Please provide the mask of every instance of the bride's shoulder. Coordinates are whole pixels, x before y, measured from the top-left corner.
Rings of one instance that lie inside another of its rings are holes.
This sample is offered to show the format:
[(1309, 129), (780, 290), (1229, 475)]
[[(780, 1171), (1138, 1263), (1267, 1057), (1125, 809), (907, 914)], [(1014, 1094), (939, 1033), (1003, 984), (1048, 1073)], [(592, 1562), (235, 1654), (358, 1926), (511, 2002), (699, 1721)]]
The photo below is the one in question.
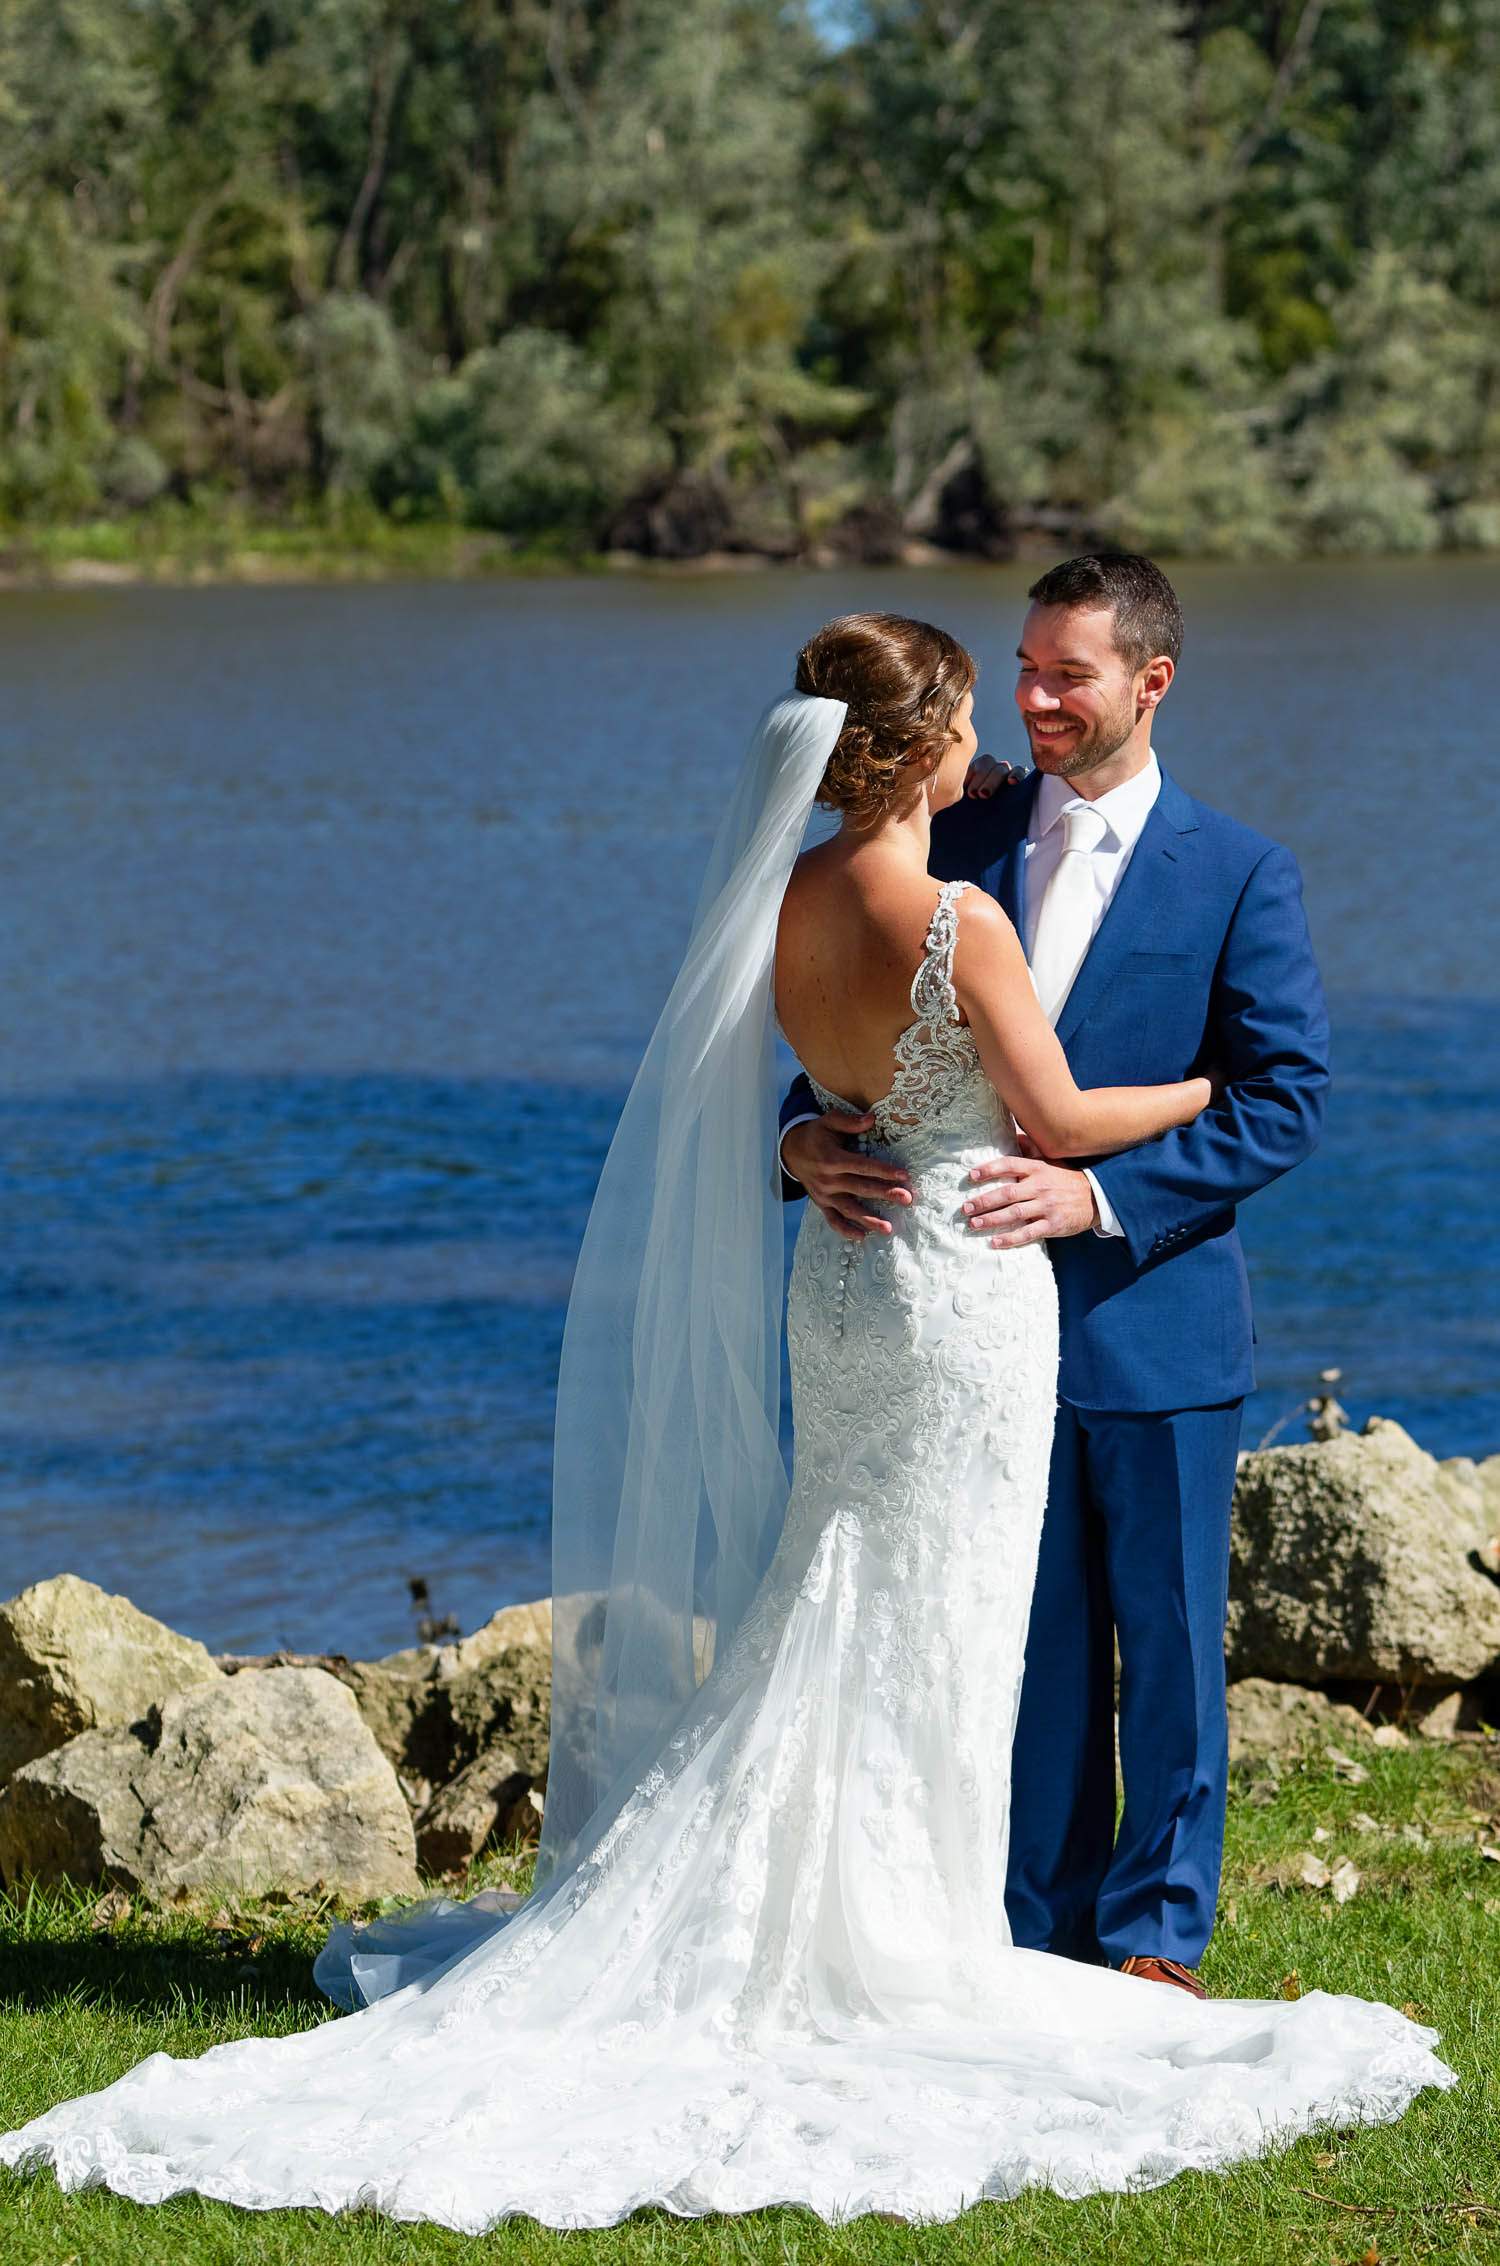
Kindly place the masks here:
[(955, 934), (955, 971), (978, 972), (1019, 955), (1025, 960), (1014, 924), (1004, 909), (984, 890), (972, 884), (955, 893), (957, 920)]
[(962, 883), (957, 885), (945, 885), (937, 900), (940, 905), (945, 897), (954, 908), (960, 932), (972, 934), (976, 939), (1015, 933), (1008, 915), (995, 899), (974, 883)]

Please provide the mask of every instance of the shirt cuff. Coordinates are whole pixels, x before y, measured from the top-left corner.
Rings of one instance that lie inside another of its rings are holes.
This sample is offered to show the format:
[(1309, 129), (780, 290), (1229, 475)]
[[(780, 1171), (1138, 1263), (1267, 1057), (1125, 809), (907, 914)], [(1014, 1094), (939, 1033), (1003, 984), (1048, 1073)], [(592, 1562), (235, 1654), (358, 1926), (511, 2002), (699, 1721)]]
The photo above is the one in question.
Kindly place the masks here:
[(1124, 1232), (1110, 1203), (1093, 1172), (1087, 1168), (1082, 1168), (1093, 1193), (1098, 1215), (1093, 1232), (1100, 1237), (1122, 1237)]
[(815, 1110), (803, 1113), (791, 1119), (781, 1128), (778, 1139), (778, 1148), (777, 1152), (782, 1171), (791, 1179), (797, 1178), (786, 1168), (782, 1152), (782, 1145), (787, 1134), (796, 1127), (804, 1123), (816, 1121), (821, 1113)]

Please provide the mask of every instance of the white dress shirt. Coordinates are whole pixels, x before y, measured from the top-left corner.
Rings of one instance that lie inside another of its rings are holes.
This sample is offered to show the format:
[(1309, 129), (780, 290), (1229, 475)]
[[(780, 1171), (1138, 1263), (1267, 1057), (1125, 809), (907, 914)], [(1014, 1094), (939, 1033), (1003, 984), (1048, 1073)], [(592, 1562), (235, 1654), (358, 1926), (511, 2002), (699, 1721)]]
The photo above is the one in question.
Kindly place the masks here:
[[(1096, 895), (1091, 935), (1096, 934), (1161, 789), (1161, 773), (1153, 750), (1142, 769), (1119, 786), (1091, 800), (1090, 807), (1105, 821), (1106, 831), (1088, 858)], [(1043, 774), (1034, 799), (1023, 856), (1024, 944), (1030, 958), (1043, 895), (1064, 851), (1064, 813), (1082, 801), (1068, 781), (1052, 774)], [(1097, 1234), (1117, 1237), (1123, 1231), (1094, 1174), (1083, 1168), (1094, 1194), (1098, 1215)]]
[[(1096, 934), (1161, 790), (1161, 773), (1153, 750), (1141, 770), (1117, 787), (1091, 800), (1091, 808), (1106, 821), (1106, 830), (1089, 859), (1097, 896), (1091, 934)], [(1024, 944), (1029, 959), (1035, 936), (1037, 919), (1046, 885), (1061, 858), (1065, 839), (1064, 812), (1082, 800), (1067, 781), (1051, 774), (1042, 775), (1034, 800), (1023, 855), (1025, 927)], [(1118, 1237), (1123, 1231), (1095, 1175), (1084, 1168), (1095, 1198), (1098, 1220), (1095, 1233)], [(779, 1138), (783, 1141), (794, 1125), (810, 1121), (818, 1112), (808, 1112), (789, 1122)]]

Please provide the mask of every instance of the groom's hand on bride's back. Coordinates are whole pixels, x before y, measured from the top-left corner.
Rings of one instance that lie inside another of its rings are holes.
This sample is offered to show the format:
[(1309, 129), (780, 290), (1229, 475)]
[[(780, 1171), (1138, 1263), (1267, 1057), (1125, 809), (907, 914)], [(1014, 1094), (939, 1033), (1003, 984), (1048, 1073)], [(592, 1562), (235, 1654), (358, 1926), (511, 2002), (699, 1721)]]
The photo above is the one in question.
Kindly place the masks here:
[(857, 1116), (831, 1111), (790, 1128), (781, 1141), (782, 1162), (837, 1233), (849, 1240), (861, 1240), (868, 1233), (891, 1234), (891, 1223), (868, 1208), (875, 1203), (911, 1204), (909, 1178), (901, 1167), (851, 1147), (851, 1137), (869, 1130), (875, 1121), (870, 1113)]

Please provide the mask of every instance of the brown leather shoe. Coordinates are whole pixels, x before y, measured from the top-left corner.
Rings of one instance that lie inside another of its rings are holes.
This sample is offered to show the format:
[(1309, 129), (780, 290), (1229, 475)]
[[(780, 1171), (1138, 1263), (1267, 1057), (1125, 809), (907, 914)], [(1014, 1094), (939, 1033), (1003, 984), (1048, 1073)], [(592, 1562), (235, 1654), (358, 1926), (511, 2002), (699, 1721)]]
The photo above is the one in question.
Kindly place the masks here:
[(1119, 1971), (1176, 1987), (1199, 1999), (1207, 1998), (1206, 1989), (1192, 1969), (1170, 1958), (1147, 1955), (1130, 1955), (1121, 1963)]

